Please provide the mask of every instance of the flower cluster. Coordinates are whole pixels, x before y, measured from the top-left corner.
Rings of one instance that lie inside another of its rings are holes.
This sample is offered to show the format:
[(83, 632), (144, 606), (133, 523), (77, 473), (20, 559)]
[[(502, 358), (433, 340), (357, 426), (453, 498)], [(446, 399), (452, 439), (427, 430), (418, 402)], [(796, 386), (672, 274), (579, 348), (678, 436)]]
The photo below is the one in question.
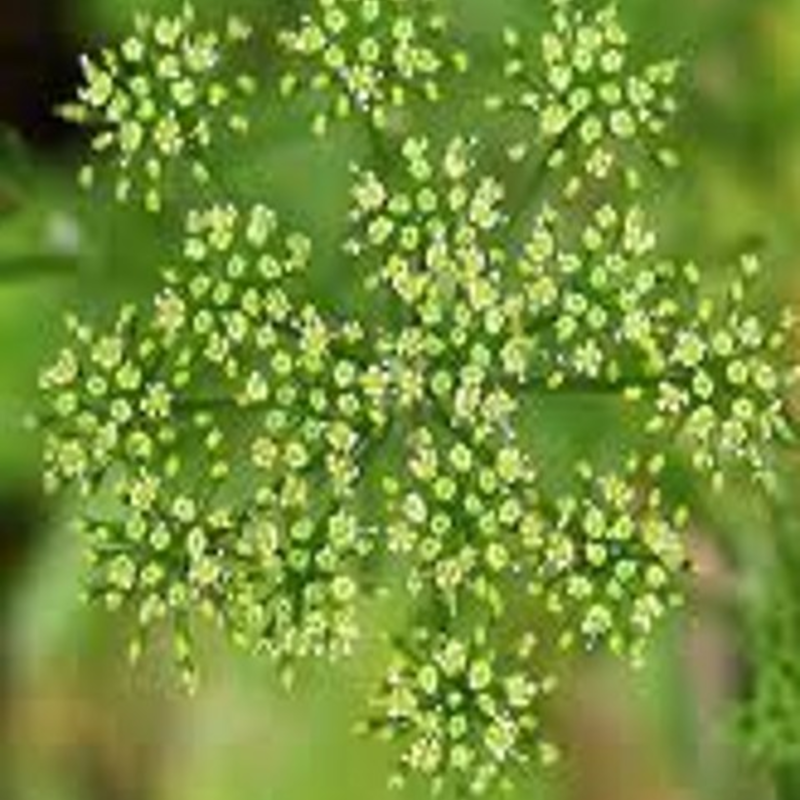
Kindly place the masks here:
[(571, 624), (563, 628), (558, 644), (567, 649), (577, 642), (590, 649), (605, 643), (614, 652), (627, 656), (635, 663), (639, 663), (655, 624), (680, 600), (677, 578), (686, 562), (683, 530), (687, 520), (685, 508), (669, 513), (664, 508), (660, 491), (649, 484), (658, 465), (642, 471), (634, 459), (623, 473), (598, 474), (587, 463), (579, 466), (579, 489), (546, 505), (540, 518), (531, 517), (525, 542), (531, 553), (528, 590), (535, 596), (540, 596), (548, 612), (572, 620)]
[(295, 67), (284, 75), (280, 88), (286, 96), (307, 87), (326, 98), (324, 107), (314, 118), (313, 129), (317, 135), (325, 135), (332, 120), (347, 118), (354, 114), (363, 115), (370, 125), (382, 130), (389, 122), (393, 111), (400, 110), (417, 97), (433, 102), (440, 99), (443, 79), (449, 73), (463, 72), (467, 68), (466, 54), (452, 47), (447, 32), (447, 22), (429, 0), (316, 0), (314, 11), (304, 17), (298, 30), (282, 32), (280, 40), (285, 50), (294, 57)]
[(789, 397), (799, 371), (783, 365), (795, 319), (788, 312), (774, 325), (753, 302), (753, 281), (761, 266), (753, 255), (743, 258), (726, 297), (720, 299), (702, 288), (700, 271), (694, 263), (677, 264), (658, 255), (658, 240), (638, 203), (622, 210), (605, 203), (576, 231), (575, 218), (546, 205), (538, 214), (516, 270), (525, 282), (527, 326), (537, 331), (525, 380), (557, 392), (576, 390), (609, 392), (641, 405), (648, 419), (644, 429), (662, 439), (685, 444), (695, 468), (721, 487), (728, 467), (738, 464), (763, 483), (769, 483), (772, 469), (768, 459), (774, 444), (791, 438)]
[[(192, 641), (198, 613), (220, 626), (236, 644), (271, 657), (288, 671), (299, 657), (336, 658), (351, 653), (359, 636), (359, 607), (372, 588), (401, 592), (410, 604), (368, 726), (401, 744), (400, 782), (413, 772), (479, 794), (507, 785), (522, 764), (555, 756), (540, 731), (542, 699), (556, 686), (550, 659), (562, 648), (605, 649), (638, 663), (659, 620), (679, 604), (688, 513), (665, 487), (664, 467), (686, 456), (717, 487), (733, 464), (767, 480), (773, 445), (791, 427), (786, 395), (797, 373), (785, 364), (791, 319), (771, 325), (751, 300), (756, 261), (748, 258), (722, 302), (701, 287), (699, 269), (663, 258), (633, 180), (568, 203), (590, 176), (634, 175), (643, 151), (662, 157), (660, 139), (672, 109), (672, 64), (630, 70), (627, 38), (612, 9), (591, 16), (555, 0), (553, 29), (543, 36), (543, 64), (534, 72), (520, 37), (509, 32), (508, 95), (492, 105), (532, 111), (539, 125), (523, 149), (568, 192), (516, 200), (490, 162), (491, 144), (469, 133), (441, 142), (427, 127), (400, 138), (393, 159), (382, 129), (413, 96), (438, 100), (444, 76), (466, 66), (438, 16), (424, 0), (317, 0), (314, 11), (281, 38), (295, 65), (281, 85), (287, 94), (309, 86), (327, 99), (313, 127), (324, 134), (331, 118), (365, 113), (376, 148), (375, 163), (354, 168), (349, 234), (342, 257), (363, 280), (367, 301), (347, 314), (318, 302), (309, 277), (312, 243), (302, 234), (286, 231), (270, 207), (222, 198), (186, 213), (186, 229), (151, 302), (126, 307), (104, 328), (68, 318), (68, 343), (42, 376), (45, 480), (48, 490), (73, 489), (89, 556), (88, 592), (113, 608), (128, 607), (139, 621), (132, 654), (139, 655), (146, 632), (161, 619), (173, 623), (177, 657), (190, 683), (195, 681)], [(119, 197), (138, 192), (153, 210), (161, 207), (165, 163), (207, 176), (201, 154), (223, 128), (247, 129), (236, 103), (254, 87), (246, 76), (227, 83), (222, 47), (247, 35), (235, 20), (224, 35), (198, 33), (191, 10), (176, 18), (140, 18), (134, 38), (86, 67), (88, 84), (70, 115), (102, 127), (94, 147), (114, 152)], [(640, 451), (601, 468), (582, 463), (575, 476), (554, 475), (530, 442), (530, 399), (556, 401), (565, 394), (602, 395), (628, 412)]]
[(454, 783), (466, 793), (480, 795), (498, 784), (509, 788), (508, 776), (536, 759), (546, 764), (558, 757), (555, 748), (543, 739), (539, 730), (539, 705), (555, 687), (555, 679), (550, 675), (536, 679), (530, 677), (530, 661), (536, 642), (530, 637), (500, 653), (491, 646), (486, 629), (479, 627), (466, 636), (448, 635), (422, 628), (413, 631), (406, 641), (399, 643), (383, 686), (374, 703), (376, 716), (370, 724), (374, 731), (403, 742), (400, 769), (394, 778), (395, 785), (403, 785), (410, 774), (430, 777), (435, 791), (442, 789), (442, 775), (452, 774)]
[(353, 488), (364, 466), (365, 442), (385, 424), (383, 385), (357, 367), (363, 333), (355, 322), (334, 327), (312, 305), (292, 295), (291, 278), (304, 270), (311, 252), (308, 240), (298, 234), (281, 235), (274, 213), (260, 204), (242, 212), (231, 204), (189, 214), (182, 266), (165, 271), (164, 284), (147, 311), (124, 308), (109, 335), (72, 320), (68, 327), (72, 342), (41, 378), (49, 404), (45, 449), (47, 486), (76, 485), (82, 494), (82, 516), (92, 561), (89, 588), (115, 608), (125, 601), (136, 606), (142, 626), (169, 614), (180, 620), (198, 607), (235, 637), (286, 662), (300, 655), (347, 652), (354, 633), (355, 582), (348, 574), (370, 545), (352, 511)]
[(528, 114), (536, 124), (530, 135), (510, 145), (509, 155), (517, 161), (526, 157), (545, 158), (547, 166), (568, 176), (567, 187), (569, 195), (577, 192), (587, 177), (603, 181), (621, 169), (631, 171), (636, 152), (663, 165), (672, 166), (676, 157), (663, 143), (664, 134), (677, 106), (672, 90), (677, 73), (677, 62), (665, 61), (638, 67), (632, 66), (631, 40), (620, 22), (616, 5), (610, 5), (595, 13), (588, 13), (572, 0), (550, 0), (552, 7), (552, 26), (541, 38), (542, 63), (529, 57), (533, 49), (518, 30), (506, 29), (504, 36), (506, 52), (503, 89), (486, 99), (490, 110)]
[(408, 561), (406, 587), (411, 596), (432, 598), (454, 619), (476, 603), (491, 618), (503, 616), (512, 585), (521, 587), (520, 566), (529, 541), (528, 533), (538, 522), (534, 490), (536, 474), (525, 453), (511, 443), (496, 448), (470, 441), (469, 431), (432, 429), (422, 426), (409, 434), (407, 454), (408, 474), (401, 479), (395, 477), (384, 479), (389, 517), (386, 532), (389, 550), (400, 563)]
[(760, 267), (756, 258), (746, 257), (740, 264), (741, 277), (732, 283), (727, 296), (722, 301), (706, 298), (699, 300), (694, 314), (687, 314), (668, 354), (664, 372), (657, 388), (656, 410), (649, 425), (650, 430), (677, 436), (691, 449), (694, 466), (709, 475), (717, 487), (722, 487), (727, 466), (734, 463), (742, 464), (751, 475), (769, 486), (774, 474), (769, 457), (776, 443), (790, 441), (792, 437), (791, 415), (787, 400), (800, 375), (797, 369), (781, 369), (781, 354), (786, 352), (795, 323), (794, 316), (786, 312), (776, 325), (766, 319), (752, 301), (752, 282)]
[(585, 223), (547, 204), (539, 210), (514, 268), (524, 286), (526, 327), (535, 333), (535, 345), (526, 377), (556, 390), (573, 386), (632, 388), (639, 382), (647, 383), (663, 371), (669, 345), (688, 310), (676, 291), (685, 280), (679, 268), (655, 255), (656, 235), (647, 226), (642, 208), (635, 204), (626, 208), (606, 203), (592, 211)]
[(367, 286), (374, 289), (379, 282), (389, 287), (405, 305), (424, 312), (439, 305), (440, 312), (450, 302), (466, 301), (476, 313), (490, 305), (499, 276), (494, 262), (503, 255), (496, 232), (505, 220), (501, 205), (505, 191), (498, 180), (479, 172), (475, 156), (477, 141), (458, 137), (448, 143), (440, 154), (427, 138), (407, 138), (400, 147), (402, 171), (388, 186), (374, 170), (356, 170), (351, 216), (357, 231), (348, 248), (354, 255), (367, 254), (382, 264)]
[[(111, 166), (114, 195), (121, 203), (130, 200), (142, 203), (149, 211), (156, 212), (162, 208), (164, 191), (171, 174), (187, 169), (195, 181), (209, 181), (208, 151), (228, 134), (239, 136), (249, 129), (246, 102), (256, 91), (255, 78), (235, 67), (232, 50), (250, 37), (250, 28), (236, 16), (229, 19), (225, 34), (199, 28), (193, 7), (187, 4), (179, 14), (172, 16), (137, 15), (134, 33), (118, 47), (104, 49), (96, 60), (84, 55), (81, 62), (85, 82), (78, 91), (77, 101), (65, 105), (61, 112), (67, 119), (88, 126), (92, 131), (91, 148)], [(88, 189), (95, 181), (95, 166), (89, 163), (80, 172), (80, 182)]]
[(507, 232), (503, 187), (498, 180), (482, 172), (476, 156), (478, 141), (458, 136), (440, 148), (423, 138), (408, 139), (401, 145), (402, 169), (384, 181), (372, 170), (357, 170), (351, 214), (353, 233), (345, 248), (364, 266), (367, 288), (398, 318), (398, 329), (383, 339), (379, 349), (396, 374), (403, 407), (410, 408), (434, 405), (461, 426), (474, 431), (479, 438), (493, 437), (507, 422), (517, 403), (497, 373), (515, 374), (526, 357), (527, 340), (518, 323), (523, 310), (523, 296), (504, 282), (507, 246), (503, 238)]

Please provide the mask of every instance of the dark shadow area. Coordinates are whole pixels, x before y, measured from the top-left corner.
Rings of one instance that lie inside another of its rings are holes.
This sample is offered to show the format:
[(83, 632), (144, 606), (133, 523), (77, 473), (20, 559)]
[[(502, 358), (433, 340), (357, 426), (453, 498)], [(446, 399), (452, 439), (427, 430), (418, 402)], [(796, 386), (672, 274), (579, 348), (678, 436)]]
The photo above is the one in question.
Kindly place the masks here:
[(68, 24), (69, 4), (60, 0), (3, 0), (0, 4), (0, 115), (0, 124), (15, 130), (36, 149), (51, 149), (61, 147), (74, 137), (74, 129), (62, 122), (52, 109), (70, 95), (70, 87), (75, 85), (78, 73), (76, 53), (77, 47)]

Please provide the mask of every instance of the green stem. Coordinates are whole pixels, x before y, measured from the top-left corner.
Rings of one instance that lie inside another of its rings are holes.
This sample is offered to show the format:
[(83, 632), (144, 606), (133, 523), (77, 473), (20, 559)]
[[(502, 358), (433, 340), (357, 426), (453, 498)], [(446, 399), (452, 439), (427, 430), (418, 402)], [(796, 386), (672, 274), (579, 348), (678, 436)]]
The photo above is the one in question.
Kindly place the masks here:
[(800, 796), (800, 765), (795, 764), (774, 768), (772, 775), (772, 780), (774, 787), (776, 800), (797, 800)]
[(526, 211), (530, 206), (529, 201), (538, 196), (550, 168), (549, 163), (554, 153), (564, 146), (583, 118), (583, 114), (577, 114), (559, 135), (552, 140), (541, 157), (536, 163), (531, 174), (524, 183), (521, 191), (519, 200), (509, 214), (509, 227), (513, 230), (521, 220)]

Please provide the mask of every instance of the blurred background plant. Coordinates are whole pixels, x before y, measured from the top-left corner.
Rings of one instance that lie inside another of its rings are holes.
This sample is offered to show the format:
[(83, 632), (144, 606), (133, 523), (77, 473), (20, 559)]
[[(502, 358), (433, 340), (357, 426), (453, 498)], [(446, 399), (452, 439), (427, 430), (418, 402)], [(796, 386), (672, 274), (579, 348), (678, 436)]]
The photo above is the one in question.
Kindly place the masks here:
[[(387, 753), (349, 734), (364, 696), (363, 669), (348, 665), (318, 673), (287, 698), (268, 668), (208, 643), (209, 675), (202, 696), (190, 702), (177, 695), (155, 656), (134, 673), (124, 664), (122, 634), (107, 616), (77, 603), (79, 545), (40, 495), (37, 445), (20, 422), (36, 404), (36, 374), (60, 335), (60, 314), (67, 306), (98, 311), (151, 290), (158, 266), (159, 232), (148, 216), (79, 197), (72, 180), (83, 143), (51, 111), (73, 93), (78, 53), (126, 32), (134, 11), (176, 8), (166, 0), (74, 0), (70, 3), (4, 0), (0, 48), (0, 583), (0, 797), (21, 800), (296, 798), (378, 798), (386, 796)], [(788, 460), (782, 476), (782, 494), (771, 508), (745, 488), (718, 499), (700, 495), (701, 518), (691, 536), (696, 573), (686, 612), (661, 635), (643, 671), (632, 674), (596, 657), (576, 665), (553, 721), (571, 754), (568, 763), (518, 789), (518, 796), (576, 800), (748, 800), (774, 795), (782, 800), (800, 800), (800, 567), (797, 524), (798, 463)], [(776, 301), (800, 301), (800, 7), (792, 0), (671, 0), (623, 0), (621, 10), (645, 52), (680, 55), (687, 68), (676, 136), (685, 167), (658, 199), (670, 249), (715, 264), (753, 247), (762, 253)], [(342, 214), (350, 161), (364, 145), (357, 134), (321, 146), (308, 142), (307, 120), (287, 109), (270, 107), (256, 123), (269, 126), (272, 145), (263, 151), (231, 150), (224, 168), (245, 191), (268, 192), (279, 211), (303, 190), (308, 198), (298, 220), (331, 253), (342, 234), (328, 220)], [(538, 13), (531, 0), (458, 0), (457, 23), (479, 43), (501, 18), (524, 24)], [(205, 0), (202, 11), (258, 15), (260, 29), (276, 29), (304, 5), (296, 0)], [(554, 458), (567, 459), (593, 423), (567, 410), (547, 420)], [(325, 290), (336, 291), (336, 276), (327, 276)]]

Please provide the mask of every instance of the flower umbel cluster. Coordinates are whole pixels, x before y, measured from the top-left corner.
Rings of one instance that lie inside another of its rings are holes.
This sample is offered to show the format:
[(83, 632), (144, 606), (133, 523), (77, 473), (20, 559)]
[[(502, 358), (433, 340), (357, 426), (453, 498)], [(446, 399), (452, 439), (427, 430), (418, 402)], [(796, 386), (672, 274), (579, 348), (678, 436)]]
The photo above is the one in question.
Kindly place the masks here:
[(572, 619), (574, 626), (565, 628), (558, 643), (567, 649), (577, 643), (589, 649), (604, 645), (614, 652), (639, 662), (655, 625), (682, 597), (676, 590), (674, 576), (687, 564), (682, 533), (686, 524), (686, 510), (665, 511), (659, 489), (647, 487), (647, 473), (633, 460), (623, 473), (596, 474), (590, 465), (582, 464), (579, 469), (579, 490), (557, 499), (544, 517), (531, 527), (529, 546), (532, 578), (527, 585), (530, 593), (541, 598), (549, 612)]
[(469, 636), (447, 635), (424, 628), (414, 629), (406, 641), (398, 643), (383, 686), (374, 703), (376, 717), (366, 726), (381, 735), (402, 741), (401, 770), (392, 778), (395, 785), (402, 786), (407, 773), (424, 775), (431, 779), (435, 792), (443, 787), (443, 776), (452, 774), (455, 785), (464, 792), (480, 795), (498, 783), (505, 788), (512, 786), (509, 777), (535, 760), (548, 765), (558, 756), (554, 747), (540, 738), (539, 706), (555, 685), (552, 677), (532, 678), (530, 672), (530, 663), (535, 650), (535, 639), (527, 637), (501, 655), (492, 649), (486, 629), (477, 627)]
[(346, 653), (354, 633), (355, 584), (347, 571), (369, 545), (352, 510), (354, 487), (363, 468), (365, 438), (384, 424), (382, 392), (353, 360), (364, 335), (354, 322), (335, 327), (291, 293), (291, 279), (303, 273), (310, 254), (310, 241), (297, 234), (281, 235), (273, 212), (259, 204), (243, 212), (227, 204), (189, 214), (183, 265), (165, 272), (163, 286), (148, 309), (123, 308), (110, 334), (70, 320), (71, 343), (41, 378), (50, 399), (45, 447), (47, 488), (76, 485), (82, 496), (80, 515), (92, 564), (89, 591), (115, 608), (124, 603), (135, 606), (143, 635), (152, 621), (174, 615), (183, 631), (195, 609), (225, 627), (235, 640), (287, 662), (297, 656)]
[(535, 50), (517, 29), (507, 29), (504, 34), (506, 53), (503, 90), (487, 98), (487, 107), (493, 111), (529, 115), (534, 125), (529, 136), (509, 144), (509, 155), (516, 161), (530, 156), (545, 159), (548, 168), (567, 177), (566, 190), (572, 196), (588, 179), (605, 180), (622, 170), (635, 173), (643, 160), (651, 159), (670, 167), (676, 158), (663, 142), (667, 127), (678, 106), (671, 90), (677, 74), (677, 62), (664, 61), (633, 68), (630, 38), (621, 23), (616, 6), (607, 6), (595, 13), (588, 13), (572, 0), (553, 0), (552, 27), (540, 39), (541, 60), (530, 57)]
[[(300, 659), (347, 657), (362, 639), (362, 604), (389, 593), (402, 611), (366, 728), (399, 743), (398, 784), (414, 774), (479, 795), (510, 784), (527, 764), (553, 761), (556, 752), (542, 729), (563, 650), (609, 651), (639, 665), (660, 620), (679, 604), (687, 562), (683, 538), (693, 510), (664, 477), (667, 469), (690, 467), (720, 491), (733, 468), (769, 486), (776, 446), (793, 433), (787, 395), (797, 375), (785, 356), (793, 320), (773, 320), (752, 300), (756, 261), (747, 257), (724, 298), (705, 290), (698, 267), (664, 257), (641, 189), (651, 177), (643, 154), (668, 162), (660, 141), (671, 112), (672, 64), (635, 69), (615, 8), (589, 17), (564, 0), (552, 1), (553, 24), (542, 40), (543, 60), (534, 64), (520, 34), (506, 34), (512, 55), (493, 107), (529, 113), (530, 135), (514, 155), (532, 161), (537, 179), (553, 177), (558, 192), (539, 193), (535, 181), (518, 198), (494, 142), (469, 131), (442, 138), (410, 99), (446, 102), (441, 83), (466, 65), (444, 20), (427, 0), (317, 0), (295, 30), (278, 37), (291, 62), (280, 84), (286, 97), (307, 86), (325, 98), (313, 128), (323, 134), (333, 118), (366, 115), (372, 149), (354, 167), (344, 265), (361, 279), (354, 308), (345, 313), (313, 289), (314, 248), (308, 236), (287, 230), (269, 204), (224, 196), (186, 207), (164, 190), (165, 166), (207, 177), (201, 153), (226, 129), (242, 134), (252, 79), (229, 75), (222, 47), (243, 38), (248, 28), (233, 20), (225, 35), (197, 33), (194, 15), (139, 21), (135, 38), (87, 67), (73, 119), (103, 128), (95, 145), (116, 175), (119, 196), (139, 194), (153, 211), (169, 200), (186, 222), (152, 299), (124, 307), (109, 325), (67, 319), (67, 344), (42, 376), (45, 486), (71, 495), (89, 558), (88, 593), (111, 607), (129, 609), (137, 622), (131, 655), (138, 657), (153, 626), (172, 625), (177, 659), (190, 685), (197, 681), (193, 653), (198, 618), (207, 618), (240, 646), (275, 660), (288, 677)], [(538, 449), (530, 432), (541, 404), (557, 405), (568, 396), (571, 403), (602, 397), (635, 433), (610, 441), (608, 459), (559, 472)], [(603, 189), (581, 193), (595, 178)], [(402, 109), (403, 126), (389, 124)]]
[[(253, 76), (236, 68), (232, 52), (251, 36), (249, 27), (237, 17), (231, 17), (223, 34), (199, 27), (193, 7), (187, 4), (176, 16), (137, 15), (133, 34), (118, 47), (102, 49), (99, 58), (83, 57), (81, 63), (85, 81), (76, 101), (65, 105), (60, 111), (67, 119), (88, 126), (93, 133), (91, 147), (112, 174), (114, 195), (119, 202), (138, 201), (153, 213), (162, 209), (164, 189), (174, 174), (186, 173), (203, 184), (209, 180), (208, 150), (212, 147), (248, 132), (247, 102), (257, 89)], [(96, 167), (89, 163), (80, 172), (80, 182), (88, 189), (95, 181)]]
[(316, 0), (314, 11), (303, 18), (298, 29), (283, 32), (280, 38), (284, 48), (293, 58), (292, 68), (284, 74), (281, 84), (283, 95), (291, 95), (307, 87), (324, 98), (324, 107), (314, 116), (313, 129), (317, 135), (325, 135), (332, 121), (361, 114), (371, 126), (382, 130), (388, 125), (393, 111), (400, 111), (410, 102), (418, 98), (432, 103), (441, 99), (443, 78), (450, 73), (464, 72), (467, 67), (466, 54), (452, 45), (447, 33), (447, 20), (429, 0)]

